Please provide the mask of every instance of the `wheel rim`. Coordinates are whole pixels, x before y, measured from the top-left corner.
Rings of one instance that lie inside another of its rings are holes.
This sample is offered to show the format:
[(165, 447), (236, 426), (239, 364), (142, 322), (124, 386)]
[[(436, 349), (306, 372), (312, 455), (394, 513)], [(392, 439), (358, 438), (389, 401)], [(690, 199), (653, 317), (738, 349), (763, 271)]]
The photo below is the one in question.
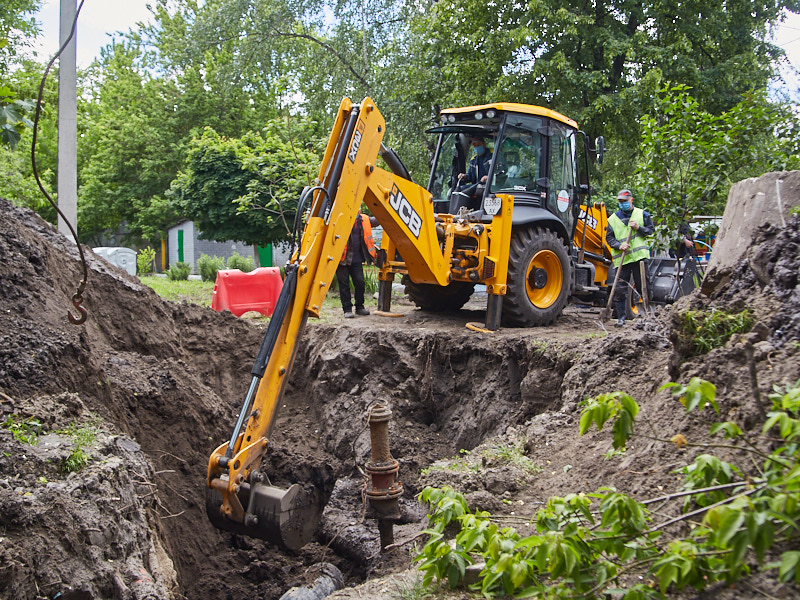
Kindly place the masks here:
[[(541, 309), (547, 308), (556, 302), (561, 292), (563, 281), (563, 275), (559, 258), (557, 254), (550, 250), (540, 250), (533, 257), (528, 266), (526, 277), (526, 292), (529, 299), (534, 306)], [(541, 270), (546, 275), (546, 279), (541, 286)], [(540, 286), (536, 286), (535, 279), (538, 274), (540, 281)]]

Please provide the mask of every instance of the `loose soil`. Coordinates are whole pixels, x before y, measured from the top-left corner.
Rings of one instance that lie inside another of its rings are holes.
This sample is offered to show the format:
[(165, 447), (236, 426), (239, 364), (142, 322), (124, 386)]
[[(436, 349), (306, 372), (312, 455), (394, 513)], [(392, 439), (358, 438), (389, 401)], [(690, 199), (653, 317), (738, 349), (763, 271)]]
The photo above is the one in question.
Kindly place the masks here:
[[(278, 598), (289, 588), (315, 580), (321, 562), (338, 566), (348, 587), (332, 597), (397, 598), (414, 580), (407, 543), (424, 528), (424, 512), (413, 498), (426, 485), (452, 485), (466, 494), (473, 507), (492, 511), (520, 529), (547, 497), (611, 486), (640, 500), (677, 491), (676, 470), (692, 461), (697, 452), (654, 440), (681, 433), (689, 439), (706, 434), (710, 416), (685, 412), (660, 385), (700, 376), (715, 382), (723, 417), (756, 429), (771, 386), (800, 379), (800, 224), (796, 217), (785, 227), (759, 229), (751, 259), (742, 260), (724, 285), (695, 294), (619, 330), (606, 331), (597, 308), (570, 306), (555, 326), (484, 333), (467, 330), (466, 322), (483, 322), (484, 305), (478, 296), (455, 315), (423, 313), (397, 298), (393, 307), (400, 317), (364, 317), (308, 326), (278, 415), (265, 468), (274, 484), (315, 483), (331, 497), (314, 541), (296, 553), (213, 528), (204, 512), (206, 462), (213, 449), (230, 436), (264, 329), (263, 322), (162, 300), (149, 288), (84, 248), (90, 274), (84, 297), (89, 319), (81, 326), (70, 325), (66, 315), (82, 273), (77, 249), (32, 212), (0, 202), (0, 423), (0, 571), (0, 599), (177, 599)], [(362, 503), (363, 469), (370, 452), (366, 415), (377, 402), (391, 407), (390, 442), (404, 488), (404, 522), (395, 526), (396, 550), (379, 553), (377, 525)], [(623, 455), (604, 459), (612, 444), (608, 430), (577, 436), (581, 401), (616, 389), (630, 393), (642, 406), (635, 438)], [(756, 326), (706, 355), (688, 358), (679, 317), (687, 308), (751, 309)], [(755, 585), (776, 597), (796, 597), (799, 591), (763, 577), (730, 590), (714, 590), (720, 598), (757, 597)], [(76, 449), (74, 431), (94, 431), (85, 468), (67, 473), (62, 466)], [(42, 423), (38, 443), (31, 445), (13, 435), (28, 418)], [(516, 448), (525, 461), (503, 460), (504, 451)]]

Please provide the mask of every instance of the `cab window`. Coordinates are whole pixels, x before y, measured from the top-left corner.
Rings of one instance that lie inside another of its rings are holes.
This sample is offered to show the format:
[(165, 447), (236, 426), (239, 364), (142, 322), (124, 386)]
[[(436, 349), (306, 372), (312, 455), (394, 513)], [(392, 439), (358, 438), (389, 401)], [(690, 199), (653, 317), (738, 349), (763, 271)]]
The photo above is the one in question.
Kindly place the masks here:
[(537, 188), (536, 180), (540, 177), (541, 159), (541, 145), (540, 136), (538, 132), (542, 125), (541, 119), (532, 117), (510, 116), (504, 129), (504, 136), (499, 148), (490, 192), (535, 192)]

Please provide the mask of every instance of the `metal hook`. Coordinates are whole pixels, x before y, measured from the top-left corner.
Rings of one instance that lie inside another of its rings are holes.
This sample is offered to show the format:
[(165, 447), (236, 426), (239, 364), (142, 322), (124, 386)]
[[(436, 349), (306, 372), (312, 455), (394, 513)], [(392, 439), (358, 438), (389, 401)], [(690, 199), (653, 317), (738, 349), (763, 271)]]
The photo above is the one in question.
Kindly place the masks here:
[(82, 306), (83, 299), (81, 293), (77, 293), (72, 296), (72, 301), (75, 308), (80, 314), (79, 318), (72, 315), (72, 313), (68, 311), (68, 319), (72, 324), (77, 325), (83, 324), (87, 320), (88, 312), (86, 308)]

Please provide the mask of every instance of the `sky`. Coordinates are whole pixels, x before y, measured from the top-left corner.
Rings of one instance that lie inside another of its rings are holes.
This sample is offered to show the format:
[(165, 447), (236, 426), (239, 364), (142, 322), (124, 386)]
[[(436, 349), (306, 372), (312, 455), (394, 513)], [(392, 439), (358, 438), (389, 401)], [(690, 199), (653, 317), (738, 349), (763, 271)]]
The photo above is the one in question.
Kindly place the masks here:
[[(86, 68), (99, 53), (100, 49), (110, 42), (115, 32), (126, 31), (140, 21), (149, 21), (151, 16), (146, 5), (154, 0), (85, 0), (78, 23), (77, 40), (77, 60), (79, 68)], [(789, 89), (797, 99), (800, 86), (800, 15), (788, 13), (788, 18), (778, 30), (774, 41), (785, 50), (793, 69), (784, 69), (784, 76), (789, 83)], [(59, 48), (59, 28), (60, 0), (46, 0), (36, 17), (42, 26), (42, 34), (37, 41), (36, 48), (40, 55), (40, 60), (49, 60)], [(81, 0), (75, 0), (79, 6)]]
[[(101, 48), (110, 43), (115, 32), (126, 32), (140, 21), (149, 21), (151, 16), (146, 4), (155, 2), (153, 0), (85, 0), (78, 20), (77, 35), (77, 62), (79, 68), (87, 68), (99, 53)], [(59, 39), (60, 0), (45, 0), (36, 17), (42, 28), (42, 33), (37, 40), (35, 48), (39, 53), (39, 60), (49, 60), (59, 49)], [(80, 0), (76, 0), (76, 6), (80, 5)]]

